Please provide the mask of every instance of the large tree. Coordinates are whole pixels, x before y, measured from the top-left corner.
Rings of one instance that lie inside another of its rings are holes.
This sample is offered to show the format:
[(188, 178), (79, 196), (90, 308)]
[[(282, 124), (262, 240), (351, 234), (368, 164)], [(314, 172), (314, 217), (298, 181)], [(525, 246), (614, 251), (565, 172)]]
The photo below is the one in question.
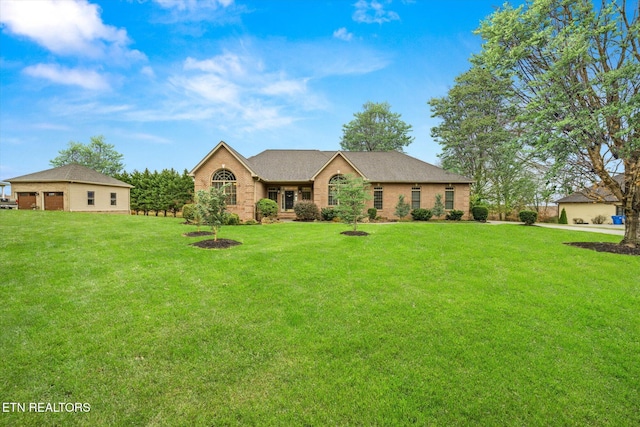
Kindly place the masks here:
[(50, 161), (51, 166), (57, 167), (75, 163), (85, 166), (110, 176), (114, 176), (121, 173), (124, 168), (124, 164), (122, 163), (123, 155), (115, 150), (114, 145), (105, 143), (103, 135), (90, 137), (91, 143), (85, 144), (79, 142), (69, 141), (67, 149), (60, 150), (58, 156)]
[(488, 204), (501, 219), (509, 214), (512, 210), (533, 200), (533, 191), (529, 171), (531, 157), (521, 139), (521, 126), (516, 122), (517, 112), (514, 102), (514, 93), (509, 80), (497, 78), (484, 68), (478, 66), (472, 68), (455, 79), (455, 84), (444, 97), (429, 100), (433, 117), (441, 118), (441, 123), (431, 129), (431, 135), (443, 148), (439, 156), (445, 169), (474, 178), (471, 190), (472, 204)]
[(622, 204), (627, 219), (622, 243), (634, 246), (640, 245), (640, 8), (638, 1), (613, 0), (597, 2), (590, 0), (529, 0), (517, 9), (506, 5), (483, 22), (477, 31), (485, 41), (481, 53), (474, 61), (488, 68), (494, 75), (511, 80), (513, 89), (519, 98), (524, 129), (528, 142), (542, 154), (555, 160), (555, 166), (559, 169), (568, 167), (583, 183), (589, 180), (613, 194)]
[(402, 152), (404, 147), (412, 143), (414, 138), (409, 135), (413, 127), (400, 119), (401, 115), (390, 111), (390, 106), (387, 102), (379, 103), (368, 102), (363, 105), (363, 111), (354, 114), (355, 119), (343, 126), (343, 136), (340, 144), (342, 149), (348, 151), (398, 151)]

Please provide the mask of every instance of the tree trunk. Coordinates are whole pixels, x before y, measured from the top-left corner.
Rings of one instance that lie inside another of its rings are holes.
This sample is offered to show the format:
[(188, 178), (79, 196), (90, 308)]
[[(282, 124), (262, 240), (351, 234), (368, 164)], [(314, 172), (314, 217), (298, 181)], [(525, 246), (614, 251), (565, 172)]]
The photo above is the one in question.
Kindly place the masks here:
[(621, 242), (621, 244), (630, 246), (635, 247), (640, 247), (640, 211), (631, 209), (625, 209), (626, 220), (625, 221), (625, 233), (624, 238)]

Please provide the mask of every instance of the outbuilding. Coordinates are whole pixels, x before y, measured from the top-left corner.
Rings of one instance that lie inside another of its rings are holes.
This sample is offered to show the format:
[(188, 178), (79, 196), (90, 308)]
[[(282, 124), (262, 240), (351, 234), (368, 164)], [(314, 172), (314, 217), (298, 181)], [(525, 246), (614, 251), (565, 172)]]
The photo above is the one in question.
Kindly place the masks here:
[(131, 185), (76, 163), (63, 166), (5, 180), (11, 184), (12, 197), (17, 200), (19, 209), (49, 210), (57, 210), (73, 212), (98, 212), (130, 214), (130, 193)]

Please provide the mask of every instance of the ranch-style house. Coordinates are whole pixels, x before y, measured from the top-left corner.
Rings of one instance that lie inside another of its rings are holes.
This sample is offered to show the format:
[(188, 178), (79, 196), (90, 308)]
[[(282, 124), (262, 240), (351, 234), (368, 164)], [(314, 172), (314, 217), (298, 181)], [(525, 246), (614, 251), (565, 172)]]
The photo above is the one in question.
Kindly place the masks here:
[(222, 140), (189, 173), (193, 177), (195, 191), (229, 183), (228, 212), (239, 214), (240, 220), (256, 219), (255, 203), (264, 197), (276, 201), (279, 208), (278, 219), (295, 218), (294, 205), (300, 201), (313, 201), (320, 209), (337, 205), (331, 188), (345, 175), (350, 174), (362, 177), (371, 184), (372, 198), (368, 205), (377, 209), (377, 214), (383, 218), (396, 219), (395, 212), (399, 194), (403, 194), (412, 209), (434, 207), (437, 194), (441, 194), (445, 210), (463, 210), (466, 219), (469, 213), (470, 179), (450, 172), (400, 152), (368, 152), (301, 150), (266, 150), (252, 157), (246, 158)]

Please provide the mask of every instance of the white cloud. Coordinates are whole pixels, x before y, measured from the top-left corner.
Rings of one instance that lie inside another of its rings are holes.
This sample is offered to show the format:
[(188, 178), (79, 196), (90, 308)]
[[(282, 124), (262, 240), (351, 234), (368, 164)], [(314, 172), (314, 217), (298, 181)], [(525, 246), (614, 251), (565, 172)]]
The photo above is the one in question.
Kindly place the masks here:
[(86, 89), (95, 90), (106, 90), (110, 87), (107, 81), (103, 76), (92, 70), (76, 69), (72, 69), (60, 66), (56, 64), (39, 64), (27, 67), (23, 71), (32, 77), (43, 78), (53, 82), (65, 85), (73, 85), (82, 87)]
[(117, 61), (145, 59), (145, 55), (136, 50), (131, 50), (127, 47), (130, 43), (126, 30), (103, 24), (100, 14), (100, 7), (85, 0), (41, 0), (37, 1), (3, 0), (0, 3), (0, 21), (6, 32), (14, 35), (26, 37), (54, 53), (61, 55), (71, 55), (98, 59), (108, 57)]
[(354, 21), (361, 23), (376, 23), (380, 24), (400, 19), (398, 14), (396, 12), (385, 10), (385, 5), (376, 0), (366, 1), (368, 0), (358, 0), (354, 5), (356, 9), (352, 17)]
[(180, 10), (178, 11), (201, 9), (205, 8), (214, 9), (218, 8), (219, 6), (224, 7), (228, 7), (234, 3), (234, 0), (153, 0), (162, 7), (168, 9)]
[(347, 41), (351, 41), (353, 37), (353, 34), (348, 32), (346, 28), (344, 27), (338, 29), (333, 32), (333, 37), (339, 39)]

